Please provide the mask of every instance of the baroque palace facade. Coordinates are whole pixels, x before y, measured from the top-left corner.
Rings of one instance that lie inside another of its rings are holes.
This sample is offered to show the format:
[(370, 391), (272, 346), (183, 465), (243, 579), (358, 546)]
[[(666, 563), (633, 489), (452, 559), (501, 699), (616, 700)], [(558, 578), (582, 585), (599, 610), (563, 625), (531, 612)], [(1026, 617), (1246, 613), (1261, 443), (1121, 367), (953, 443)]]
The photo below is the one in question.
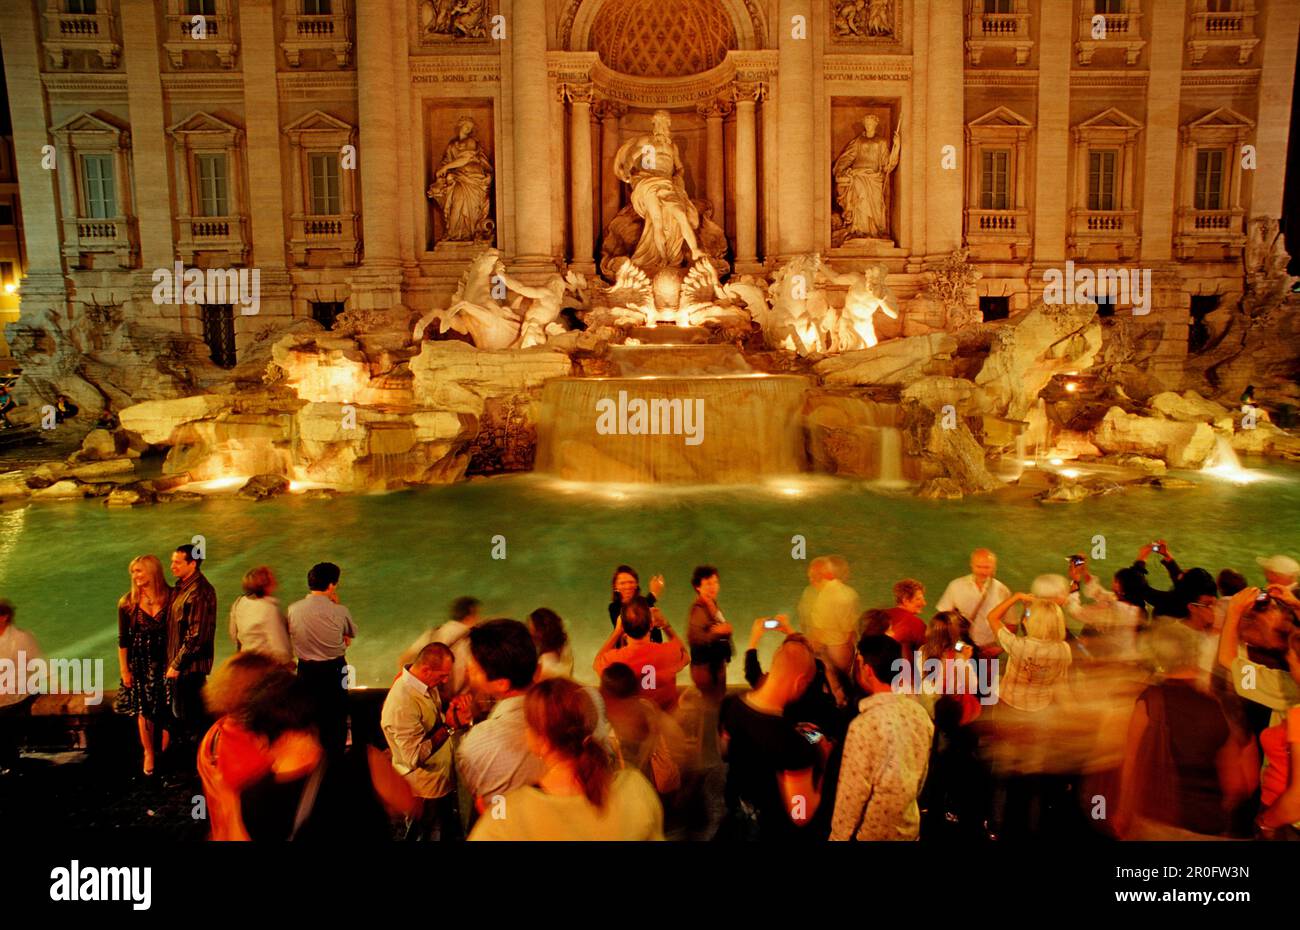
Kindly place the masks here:
[[(0, 0), (0, 29), (18, 187), (0, 185), (10, 226), (21, 223), (25, 245), (11, 273), (20, 283), (22, 323), (39, 318), (62, 328), (90, 353), (124, 320), (205, 341), (216, 364), (231, 368), (252, 341), (298, 317), (329, 323), (343, 310), (444, 307), (472, 255), (494, 245), (518, 280), (539, 281), (557, 270), (598, 275), (628, 189), (616, 174), (615, 155), (624, 143), (650, 132), (656, 111), (667, 110), (690, 197), (724, 234), (732, 274), (765, 274), (791, 256), (818, 251), (841, 268), (883, 262), (892, 289), (905, 301), (921, 292), (929, 273), (962, 248), (980, 274), (975, 295), (986, 318), (1018, 312), (1043, 295), (1045, 271), (1076, 265), (1151, 270), (1151, 370), (1176, 387), (1193, 316), (1214, 321), (1240, 302), (1251, 233), (1275, 236), (1282, 203), (1300, 10), (1295, 0), (150, 0)], [(179, 263), (196, 268), (257, 268), (262, 292), (256, 316), (225, 305), (155, 304), (153, 272)], [(886, 152), (869, 179), (878, 193), (854, 195), (844, 181), (858, 151)]]

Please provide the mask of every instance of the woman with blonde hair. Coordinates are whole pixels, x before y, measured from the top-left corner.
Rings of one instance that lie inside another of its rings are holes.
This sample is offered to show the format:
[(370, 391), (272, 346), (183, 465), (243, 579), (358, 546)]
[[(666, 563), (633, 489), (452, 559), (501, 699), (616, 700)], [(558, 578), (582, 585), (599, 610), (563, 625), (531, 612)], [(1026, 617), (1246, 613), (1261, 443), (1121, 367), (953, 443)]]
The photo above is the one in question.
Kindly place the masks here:
[(261, 652), (286, 665), (293, 664), (293, 653), (286, 619), (274, 594), (279, 584), (269, 567), (259, 566), (245, 573), (242, 584), (243, 594), (231, 606), (229, 630), (237, 651), (254, 651)]
[[(1068, 596), (1069, 583), (1060, 575), (1044, 575), (1036, 578), (1029, 593), (1014, 593), (991, 611), (987, 619), (998, 643), (1006, 652), (1008, 659), (999, 687), (1000, 703), (1019, 711), (1031, 713), (1043, 710), (1052, 703), (1057, 686), (1062, 682), (1072, 661), (1071, 651), (1066, 642), (1066, 624), (1061, 604)], [(1027, 636), (1018, 636), (1004, 625), (1003, 619), (1016, 603), (1028, 604), (1023, 618)]]
[(163, 726), (159, 750), (166, 751), (169, 736), (165, 728), (168, 717), (168, 701), (165, 677), (168, 641), (168, 616), (172, 592), (165, 580), (161, 563), (154, 555), (143, 555), (132, 560), (129, 565), (131, 588), (118, 602), (119, 632), (119, 657), (121, 685), (115, 707), (119, 712), (136, 716), (143, 753), (143, 772), (147, 777), (153, 774), (155, 766), (155, 743), (160, 722)]

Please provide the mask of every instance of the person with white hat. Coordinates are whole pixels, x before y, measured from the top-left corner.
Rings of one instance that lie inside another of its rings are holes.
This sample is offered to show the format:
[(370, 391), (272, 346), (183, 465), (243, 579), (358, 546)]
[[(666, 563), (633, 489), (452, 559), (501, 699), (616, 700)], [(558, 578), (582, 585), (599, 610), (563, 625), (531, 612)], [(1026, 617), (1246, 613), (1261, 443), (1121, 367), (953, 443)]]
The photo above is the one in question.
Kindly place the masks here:
[(1257, 563), (1264, 571), (1266, 582), (1269, 587), (1276, 585), (1295, 590), (1300, 579), (1300, 563), (1288, 556), (1279, 554), (1265, 558), (1261, 557), (1256, 559)]

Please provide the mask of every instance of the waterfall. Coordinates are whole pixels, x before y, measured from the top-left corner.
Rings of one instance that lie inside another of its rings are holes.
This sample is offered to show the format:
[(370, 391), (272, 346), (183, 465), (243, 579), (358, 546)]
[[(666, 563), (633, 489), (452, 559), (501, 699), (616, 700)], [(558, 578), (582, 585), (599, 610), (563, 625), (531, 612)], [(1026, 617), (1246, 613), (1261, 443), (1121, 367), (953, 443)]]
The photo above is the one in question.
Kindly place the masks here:
[(902, 455), (902, 437), (901, 432), (897, 427), (881, 426), (879, 430), (880, 453), (879, 480), (884, 483), (903, 483)]
[(808, 382), (803, 376), (749, 373), (694, 376), (644, 375), (629, 377), (552, 379), (543, 388), (535, 470), (567, 480), (617, 482), (712, 483), (747, 483), (769, 477), (796, 474), (804, 470), (805, 454), (801, 411)]
[(1209, 470), (1232, 473), (1238, 473), (1243, 471), (1239, 458), (1232, 447), (1229, 440), (1224, 435), (1217, 435), (1215, 448), (1204, 467)]

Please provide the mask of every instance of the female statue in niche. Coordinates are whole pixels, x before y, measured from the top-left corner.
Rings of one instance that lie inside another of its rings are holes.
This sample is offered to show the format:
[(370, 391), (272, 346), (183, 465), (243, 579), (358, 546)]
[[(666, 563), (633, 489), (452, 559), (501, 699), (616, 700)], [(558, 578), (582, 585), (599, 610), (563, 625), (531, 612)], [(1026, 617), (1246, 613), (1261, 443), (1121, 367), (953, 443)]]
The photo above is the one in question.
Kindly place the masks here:
[(492, 179), (492, 165), (475, 138), (476, 125), (472, 118), (462, 117), (456, 124), (457, 135), (446, 147), (441, 163), (427, 192), (442, 211), (445, 225), (444, 239), (451, 241), (491, 241), (494, 225), (488, 216), (490, 203), (488, 193)]
[(886, 193), (887, 183), (899, 160), (901, 123), (895, 130), (891, 146), (875, 136), (880, 122), (875, 115), (867, 115), (863, 121), (864, 131), (847, 145), (834, 163), (833, 174), (837, 191), (837, 200), (842, 212), (843, 227), (839, 232), (839, 238), (889, 238)]

